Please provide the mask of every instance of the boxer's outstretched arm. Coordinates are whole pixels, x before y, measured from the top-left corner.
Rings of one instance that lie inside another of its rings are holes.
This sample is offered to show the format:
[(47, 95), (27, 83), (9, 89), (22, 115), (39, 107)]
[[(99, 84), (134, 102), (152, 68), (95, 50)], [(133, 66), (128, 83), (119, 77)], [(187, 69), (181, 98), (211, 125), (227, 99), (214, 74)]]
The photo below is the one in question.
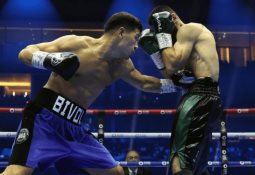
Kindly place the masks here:
[(122, 77), (123, 80), (140, 90), (147, 92), (158, 93), (169, 93), (176, 92), (178, 88), (174, 85), (172, 81), (167, 79), (159, 79), (155, 77), (141, 74), (134, 66), (131, 60), (130, 59), (127, 63), (126, 68), (127, 73), (125, 73)]
[(136, 88), (143, 91), (147, 92), (160, 93), (160, 89), (161, 85), (160, 83), (160, 79), (156, 78), (151, 76), (143, 75), (136, 69), (135, 69), (131, 71), (130, 74), (123, 77), (123, 80), (130, 84)]

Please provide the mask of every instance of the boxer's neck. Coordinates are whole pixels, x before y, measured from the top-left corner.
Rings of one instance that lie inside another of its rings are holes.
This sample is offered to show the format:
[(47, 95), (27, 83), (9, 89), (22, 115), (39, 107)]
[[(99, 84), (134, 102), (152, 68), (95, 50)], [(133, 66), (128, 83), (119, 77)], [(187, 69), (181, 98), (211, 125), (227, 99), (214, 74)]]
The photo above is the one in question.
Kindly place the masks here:
[(97, 50), (97, 54), (98, 54), (100, 58), (107, 60), (114, 60), (119, 58), (119, 53), (116, 49), (115, 38), (113, 36), (105, 34), (98, 39), (97, 38), (97, 42), (95, 50)]

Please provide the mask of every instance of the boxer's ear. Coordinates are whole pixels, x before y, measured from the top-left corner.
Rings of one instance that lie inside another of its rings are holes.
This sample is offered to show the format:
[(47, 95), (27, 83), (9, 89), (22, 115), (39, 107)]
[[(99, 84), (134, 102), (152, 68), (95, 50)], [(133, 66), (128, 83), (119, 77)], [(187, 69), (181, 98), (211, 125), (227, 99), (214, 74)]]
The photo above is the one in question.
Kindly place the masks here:
[(174, 21), (179, 17), (175, 14), (177, 13), (171, 13), (171, 20)]
[(124, 32), (125, 34), (125, 28), (124, 27), (120, 27), (118, 30), (118, 34), (122, 39)]

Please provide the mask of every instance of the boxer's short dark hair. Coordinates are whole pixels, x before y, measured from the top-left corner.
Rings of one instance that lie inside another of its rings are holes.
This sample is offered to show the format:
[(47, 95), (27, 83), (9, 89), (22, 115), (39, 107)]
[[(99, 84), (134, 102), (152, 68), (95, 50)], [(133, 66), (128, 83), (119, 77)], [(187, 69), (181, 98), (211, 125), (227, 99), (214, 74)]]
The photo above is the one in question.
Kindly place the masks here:
[(139, 19), (133, 15), (127, 12), (120, 12), (112, 15), (106, 22), (104, 28), (104, 32), (108, 32), (119, 27), (124, 27), (129, 30), (132, 31), (136, 29), (137, 29), (141, 32), (143, 29), (142, 25)]

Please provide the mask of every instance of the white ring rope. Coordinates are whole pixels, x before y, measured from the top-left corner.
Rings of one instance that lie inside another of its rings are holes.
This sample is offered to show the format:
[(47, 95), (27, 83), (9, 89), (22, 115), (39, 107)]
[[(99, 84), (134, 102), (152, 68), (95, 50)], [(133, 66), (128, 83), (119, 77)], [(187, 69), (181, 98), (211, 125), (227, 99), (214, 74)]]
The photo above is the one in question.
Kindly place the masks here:
[[(131, 162), (121, 161), (117, 161), (118, 164), (124, 167), (159, 167), (167, 167), (169, 166), (169, 162), (167, 161), (147, 161)], [(232, 161), (228, 163), (228, 166), (233, 167), (255, 167), (255, 162), (253, 161)], [(208, 161), (208, 167), (221, 167), (221, 162), (219, 161)], [(8, 164), (8, 162), (0, 162), (0, 167), (6, 167)]]
[[(127, 166), (132, 167), (140, 167), (138, 166), (147, 167), (168, 167), (169, 165), (169, 161), (145, 161), (133, 162), (121, 161), (117, 161), (118, 164), (125, 167)], [(232, 161), (228, 163), (229, 166), (234, 167), (253, 167), (255, 166), (255, 162), (253, 161)], [(221, 167), (222, 163), (221, 161), (208, 161), (208, 167)]]

